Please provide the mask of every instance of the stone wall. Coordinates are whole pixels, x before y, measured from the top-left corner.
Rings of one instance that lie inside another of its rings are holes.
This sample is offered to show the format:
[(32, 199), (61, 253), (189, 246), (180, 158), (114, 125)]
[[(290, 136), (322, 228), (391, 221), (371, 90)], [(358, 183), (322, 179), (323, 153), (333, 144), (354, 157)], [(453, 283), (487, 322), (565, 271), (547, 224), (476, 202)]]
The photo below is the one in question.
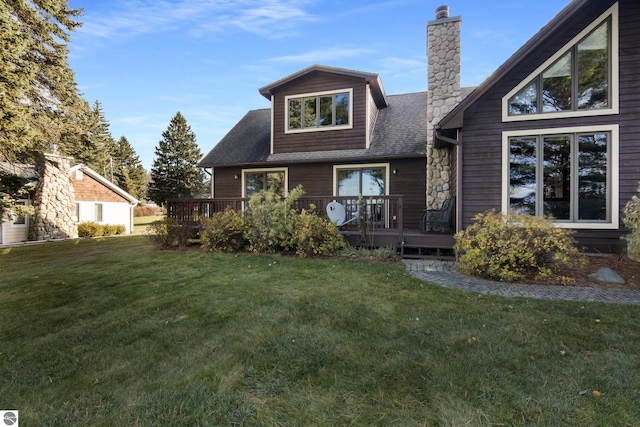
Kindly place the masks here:
[(70, 176), (70, 158), (53, 153), (41, 155), (37, 162), (36, 169), (40, 174), (34, 197), (34, 204), (35, 212), (30, 223), (29, 240), (46, 240), (77, 237), (77, 230), (75, 214), (75, 204), (74, 191)]
[(448, 149), (444, 148), (440, 149), (434, 147), (435, 125), (461, 102), (460, 82), (460, 58), (461, 42), (460, 38), (461, 22), (461, 17), (449, 18), (448, 7), (444, 6), (435, 11), (437, 19), (428, 23), (427, 32), (428, 78), (427, 122), (428, 126), (427, 145), (427, 206), (431, 208), (439, 208), (444, 200), (451, 196), (451, 163)]

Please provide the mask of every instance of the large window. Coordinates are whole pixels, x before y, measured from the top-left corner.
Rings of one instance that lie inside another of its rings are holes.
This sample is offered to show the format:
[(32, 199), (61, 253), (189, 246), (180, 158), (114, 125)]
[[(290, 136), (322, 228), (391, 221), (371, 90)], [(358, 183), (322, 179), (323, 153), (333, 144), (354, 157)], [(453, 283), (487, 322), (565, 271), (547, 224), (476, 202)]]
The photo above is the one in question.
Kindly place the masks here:
[(346, 216), (346, 224), (350, 223), (357, 225), (357, 219), (366, 219), (370, 225), (388, 226), (388, 206), (385, 198), (381, 197), (388, 194), (388, 164), (370, 164), (366, 165), (348, 165), (334, 166), (335, 196), (343, 196), (339, 201), (345, 206)]
[(285, 97), (287, 123), (285, 132), (301, 132), (306, 131), (329, 130), (340, 128), (352, 128), (352, 90), (346, 88), (345, 90), (334, 92), (325, 92)]
[(336, 169), (337, 189), (336, 196), (381, 196), (386, 194), (386, 166), (368, 166), (366, 167), (358, 167), (340, 168)]
[(617, 79), (618, 72), (617, 33), (617, 5), (614, 6), (593, 23), (510, 92), (503, 99), (503, 121), (527, 120), (537, 118), (568, 117), (617, 113), (618, 108)]
[(287, 190), (286, 183), (286, 170), (281, 169), (277, 170), (273, 169), (262, 169), (258, 170), (245, 170), (243, 174), (244, 188), (244, 197), (250, 197), (261, 192), (272, 191), (278, 194), (285, 195)]
[(568, 129), (560, 129), (554, 132), (536, 134), (523, 132), (514, 132), (505, 136), (506, 154), (508, 161), (508, 193), (507, 210), (511, 212), (541, 216), (552, 216), (557, 222), (572, 223), (608, 223), (617, 225), (617, 172), (617, 126), (607, 126), (603, 128), (585, 128), (572, 131)]

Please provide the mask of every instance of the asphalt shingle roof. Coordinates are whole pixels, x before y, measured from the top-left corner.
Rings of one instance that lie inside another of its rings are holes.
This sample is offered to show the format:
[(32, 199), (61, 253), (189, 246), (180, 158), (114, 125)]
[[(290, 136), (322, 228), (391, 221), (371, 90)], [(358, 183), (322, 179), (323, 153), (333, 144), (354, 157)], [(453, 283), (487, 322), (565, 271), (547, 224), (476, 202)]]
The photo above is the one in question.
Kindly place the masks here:
[(357, 149), (305, 152), (270, 154), (271, 109), (250, 110), (227, 135), (200, 161), (199, 165), (205, 167), (229, 165), (243, 165), (267, 163), (285, 163), (350, 160), (386, 157), (412, 157), (424, 155), (426, 151), (427, 125), (427, 92), (388, 96), (389, 106), (379, 111), (372, 135), (370, 147), (366, 149)]

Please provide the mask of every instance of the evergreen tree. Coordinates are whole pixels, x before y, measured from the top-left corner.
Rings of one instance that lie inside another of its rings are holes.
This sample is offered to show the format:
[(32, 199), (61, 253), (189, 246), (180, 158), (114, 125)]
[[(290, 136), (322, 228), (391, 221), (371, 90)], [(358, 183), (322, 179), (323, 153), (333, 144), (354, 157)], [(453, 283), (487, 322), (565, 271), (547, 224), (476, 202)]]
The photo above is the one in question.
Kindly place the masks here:
[(169, 198), (186, 197), (195, 197), (203, 192), (205, 174), (196, 166), (202, 155), (196, 143), (195, 135), (179, 111), (171, 120), (167, 130), (162, 134), (163, 138), (155, 150), (156, 157), (151, 170), (152, 181), (148, 189), (149, 198), (160, 205), (164, 205)]
[(9, 161), (32, 162), (34, 154), (46, 150), (51, 143), (59, 144), (61, 135), (82, 104), (72, 72), (67, 62), (69, 37), (68, 33), (82, 25), (74, 19), (80, 16), (82, 11), (68, 8), (68, 0), (3, 0), (0, 4), (0, 155)]
[[(74, 19), (80, 16), (82, 11), (68, 8), (68, 0), (2, 0), (0, 4), (0, 161), (33, 163), (36, 155), (48, 149), (50, 144), (64, 145), (61, 138), (77, 121), (75, 117), (82, 105), (75, 80), (67, 61), (69, 37), (68, 33), (82, 25)], [(5, 216), (7, 212), (19, 210), (16, 200), (21, 189), (11, 184), (16, 177), (0, 173), (0, 217)]]
[(139, 200), (143, 200), (145, 196), (145, 186), (146, 188), (145, 178), (146, 172), (141, 164), (138, 156), (126, 137), (122, 136), (116, 143), (116, 150), (113, 157), (115, 184), (135, 197)]
[(77, 136), (72, 144), (67, 147), (67, 154), (73, 156), (77, 161), (85, 164), (112, 181), (113, 158), (116, 154), (117, 146), (109, 130), (110, 125), (105, 116), (101, 103), (96, 100), (92, 109), (85, 104), (84, 110), (79, 120), (79, 125), (82, 130)]

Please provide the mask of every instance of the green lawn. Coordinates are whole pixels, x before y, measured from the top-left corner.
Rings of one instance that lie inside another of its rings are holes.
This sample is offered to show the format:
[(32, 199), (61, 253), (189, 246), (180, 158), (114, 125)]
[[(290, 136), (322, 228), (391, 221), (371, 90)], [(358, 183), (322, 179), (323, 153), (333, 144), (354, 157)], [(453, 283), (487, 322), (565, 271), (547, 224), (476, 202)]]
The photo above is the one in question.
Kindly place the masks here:
[(0, 409), (18, 409), (22, 426), (193, 426), (202, 425), (219, 426), (408, 426), (573, 425), (577, 426), (638, 425), (640, 416), (640, 308), (633, 306), (512, 299), (485, 296), (437, 287), (410, 277), (400, 263), (381, 263), (340, 259), (306, 260), (276, 256), (206, 254), (195, 251), (155, 251), (142, 235), (54, 243), (0, 250)]
[(136, 234), (140, 234), (145, 232), (153, 222), (158, 221), (164, 218), (164, 216), (147, 216), (145, 217), (134, 217), (134, 228), (133, 232)]

